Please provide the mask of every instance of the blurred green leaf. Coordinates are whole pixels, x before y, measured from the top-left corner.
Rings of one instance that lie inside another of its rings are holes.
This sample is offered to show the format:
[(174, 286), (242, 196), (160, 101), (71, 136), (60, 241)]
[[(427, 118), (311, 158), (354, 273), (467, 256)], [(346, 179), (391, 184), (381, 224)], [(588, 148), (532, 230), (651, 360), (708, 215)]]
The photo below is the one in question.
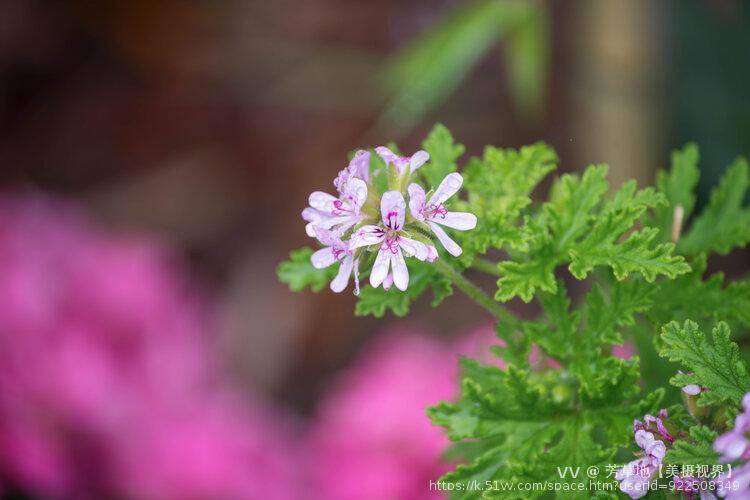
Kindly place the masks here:
[(502, 36), (510, 33), (508, 52), (511, 87), (522, 109), (530, 109), (538, 100), (545, 82), (535, 81), (546, 76), (547, 42), (547, 24), (542, 2), (522, 2), (507, 0), (474, 0), (465, 2), (431, 28), (418, 36), (386, 65), (382, 76), (389, 100), (380, 122), (382, 129), (403, 129), (411, 127), (428, 112), (443, 102), (461, 83)]

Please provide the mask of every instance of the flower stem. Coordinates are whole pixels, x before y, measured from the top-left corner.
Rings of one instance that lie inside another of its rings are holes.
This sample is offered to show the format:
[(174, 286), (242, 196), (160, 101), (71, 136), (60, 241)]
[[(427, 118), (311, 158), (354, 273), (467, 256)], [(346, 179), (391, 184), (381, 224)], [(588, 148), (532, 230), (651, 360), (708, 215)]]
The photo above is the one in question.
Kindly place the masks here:
[(435, 263), (437, 270), (446, 277), (469, 297), (483, 307), (500, 321), (508, 323), (515, 329), (520, 329), (521, 323), (512, 313), (488, 295), (479, 287), (441, 259), (438, 259)]
[(471, 266), (476, 269), (482, 272), (495, 276), (501, 276), (500, 271), (496, 263), (488, 260), (479, 258), (475, 258)]

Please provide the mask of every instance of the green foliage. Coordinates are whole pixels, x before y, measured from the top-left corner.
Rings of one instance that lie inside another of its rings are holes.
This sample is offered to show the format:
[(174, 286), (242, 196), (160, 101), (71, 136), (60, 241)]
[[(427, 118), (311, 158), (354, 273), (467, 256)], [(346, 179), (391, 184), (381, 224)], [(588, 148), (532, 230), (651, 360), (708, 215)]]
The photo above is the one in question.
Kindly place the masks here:
[(650, 224), (660, 229), (662, 240), (667, 241), (672, 233), (676, 207), (682, 207), (684, 214), (682, 220), (683, 231), (677, 247), (678, 253), (691, 256), (714, 253), (726, 254), (736, 247), (744, 247), (750, 240), (750, 207), (744, 204), (750, 184), (750, 175), (747, 160), (739, 157), (728, 167), (719, 184), (712, 192), (708, 205), (690, 223), (689, 218), (693, 214), (696, 198), (694, 191), (699, 179), (700, 172), (698, 167), (699, 155), (698, 148), (693, 144), (689, 144), (681, 150), (674, 151), (672, 155), (672, 165), (669, 172), (661, 171), (657, 173), (656, 183), (659, 191), (666, 196), (667, 204), (656, 209)]
[(540, 109), (543, 101), (548, 63), (548, 29), (544, 4), (536, 2), (520, 2), (501, 0), (470, 0), (460, 4), (415, 38), (386, 63), (381, 80), (389, 99), (380, 121), (381, 127), (390, 131), (407, 129), (413, 126), (427, 113), (445, 101), (501, 39), (508, 38), (505, 50), (513, 102), (519, 102), (519, 112), (532, 114)]
[(738, 327), (750, 328), (750, 281), (743, 279), (726, 283), (723, 273), (717, 272), (704, 279), (706, 268), (706, 257), (698, 256), (691, 263), (693, 270), (672, 280), (664, 280), (654, 290), (654, 304), (646, 313), (654, 324), (661, 325), (673, 320), (683, 321), (689, 318), (713, 323), (722, 320)]
[(750, 207), (743, 206), (750, 180), (747, 161), (743, 158), (738, 158), (728, 169), (722, 178), (718, 187), (713, 190), (708, 206), (697, 216), (690, 229), (679, 242), (679, 251), (689, 255), (714, 252), (721, 254), (726, 254), (736, 247), (745, 246), (750, 240)]
[(647, 210), (665, 203), (664, 196), (651, 189), (637, 190), (634, 181), (625, 183), (612, 200), (603, 200), (609, 188), (606, 178), (608, 168), (604, 165), (589, 167), (581, 177), (566, 173), (554, 186), (548, 202), (543, 205), (541, 213), (534, 219), (527, 219), (524, 232), (528, 246), (528, 251), (518, 253), (515, 258), (501, 263), (496, 298), (501, 301), (507, 301), (517, 296), (526, 302), (530, 301), (537, 289), (551, 293), (556, 293), (555, 268), (569, 261), (569, 270), (577, 279), (584, 279), (597, 266), (610, 267), (618, 280), (622, 280), (632, 273), (639, 273), (650, 283), (660, 274), (672, 278), (691, 270), (683, 257), (672, 254), (674, 247), (671, 243), (653, 244), (658, 230), (649, 228), (632, 231)]
[(304, 247), (290, 252), (290, 260), (281, 263), (277, 268), (277, 274), (280, 281), (287, 284), (292, 291), (300, 291), (309, 286), (313, 292), (318, 292), (327, 286), (336, 273), (336, 265), (325, 269), (317, 269), (312, 266), (310, 259), (314, 251), (308, 247)]
[(682, 327), (676, 322), (668, 323), (662, 330), (661, 337), (664, 346), (659, 355), (680, 363), (691, 373), (680, 373), (671, 379), (671, 384), (681, 387), (690, 384), (697, 384), (703, 388), (698, 403), (704, 406), (721, 403), (728, 401), (738, 406), (744, 394), (750, 390), (750, 379), (744, 362), (741, 358), (737, 344), (730, 340), (730, 331), (727, 323), (719, 322), (713, 330), (710, 342), (702, 332), (697, 323), (687, 320)]
[(675, 208), (681, 206), (683, 211), (683, 220), (687, 221), (693, 212), (696, 200), (694, 191), (699, 181), (700, 172), (698, 167), (699, 153), (696, 144), (688, 144), (681, 150), (673, 151), (671, 159), (671, 169), (667, 171), (660, 170), (656, 176), (656, 187), (665, 196), (667, 203), (654, 208), (654, 214), (651, 224), (659, 229), (660, 238), (664, 241), (670, 241), (672, 232)]
[(526, 244), (526, 236), (518, 223), (523, 210), (532, 203), (530, 194), (546, 175), (557, 167), (558, 158), (554, 150), (544, 143), (537, 143), (517, 150), (487, 147), (482, 158), (471, 158), (463, 173), (464, 177), (464, 189), (468, 194), (468, 201), (456, 208), (460, 210), (469, 210), (477, 216), (478, 224), (476, 229), (459, 235), (464, 252), (464, 261), (469, 262), (477, 253), (485, 253), (490, 247), (499, 249), (509, 246), (513, 248), (523, 248)]
[[(601, 393), (593, 397), (580, 393), (573, 381), (560, 380), (554, 372), (538, 373), (509, 366), (505, 371), (493, 366), (483, 366), (472, 360), (463, 359), (462, 400), (453, 404), (443, 402), (427, 411), (433, 422), (446, 428), (453, 441), (478, 441), (490, 444), (485, 448), (477, 449), (475, 454), (464, 456), (467, 462), (444, 476), (440, 480), (462, 484), (466, 488), (475, 481), (482, 485), (487, 481), (507, 481), (511, 483), (526, 481), (589, 481), (585, 476), (560, 478), (557, 467), (575, 467), (604, 466), (612, 461), (618, 447), (627, 443), (632, 435), (632, 420), (657, 408), (662, 393), (655, 393), (642, 400), (633, 399), (639, 391), (634, 383), (638, 376), (637, 366), (633, 365), (612, 378)], [(484, 491), (485, 498), (507, 498), (508, 491)], [(465, 498), (477, 498), (478, 492), (468, 492)], [(522, 497), (542, 493), (525, 491)]]

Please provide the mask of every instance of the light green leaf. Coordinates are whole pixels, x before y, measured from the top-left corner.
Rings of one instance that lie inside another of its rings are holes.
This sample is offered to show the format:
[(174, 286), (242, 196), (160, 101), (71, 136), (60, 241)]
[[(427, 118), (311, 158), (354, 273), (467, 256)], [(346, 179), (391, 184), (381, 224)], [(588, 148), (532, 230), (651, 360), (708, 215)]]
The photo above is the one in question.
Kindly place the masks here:
[(715, 252), (726, 254), (736, 247), (744, 247), (750, 240), (750, 207), (743, 205), (750, 182), (750, 175), (747, 161), (743, 158), (738, 158), (727, 170), (719, 184), (712, 192), (709, 204), (695, 220), (690, 229), (680, 240), (678, 244), (678, 251), (690, 255)]
[(687, 320), (682, 327), (675, 321), (663, 326), (661, 336), (664, 346), (659, 354), (674, 362), (679, 362), (690, 373), (681, 373), (671, 379), (671, 384), (681, 387), (690, 384), (696, 384), (704, 388), (698, 401), (703, 406), (720, 403), (727, 401), (739, 406), (742, 398), (750, 389), (750, 379), (744, 362), (741, 358), (737, 344), (730, 341), (730, 331), (727, 323), (719, 322), (712, 332), (711, 343), (700, 330), (697, 323)]

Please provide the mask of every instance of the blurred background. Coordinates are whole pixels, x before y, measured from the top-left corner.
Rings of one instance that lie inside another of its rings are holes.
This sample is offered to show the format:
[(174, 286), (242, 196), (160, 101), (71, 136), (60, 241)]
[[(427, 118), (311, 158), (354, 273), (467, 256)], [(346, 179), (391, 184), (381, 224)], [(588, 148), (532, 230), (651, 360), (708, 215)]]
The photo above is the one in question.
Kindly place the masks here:
[[(0, 284), (2, 304), (0, 374), (0, 491), (9, 498), (310, 498), (311, 490), (325, 498), (415, 498), (427, 494), (393, 471), (416, 460), (404, 440), (356, 445), (379, 450), (361, 469), (377, 470), (367, 482), (353, 464), (350, 485), (332, 471), (362, 450), (347, 442), (332, 451), (326, 428), (348, 425), (333, 421), (373, 389), (367, 379), (406, 388), (412, 379), (433, 380), (423, 373), (411, 371), (387, 352), (425, 356), (426, 371), (442, 356), (471, 351), (465, 340), (485, 336), (488, 317), (458, 294), (435, 310), (421, 302), (406, 320), (354, 318), (351, 295), (292, 293), (276, 279), (275, 268), (290, 250), (309, 243), (300, 214), (310, 191), (328, 187), (351, 150), (396, 141), (404, 152), (413, 153), (436, 121), (444, 123), (473, 156), (487, 143), (511, 148), (542, 139), (557, 148), (563, 172), (598, 162), (610, 163), (613, 185), (632, 177), (650, 184), (657, 168), (667, 167), (670, 150), (692, 140), (701, 146), (700, 201), (735, 155), (750, 153), (750, 5), (738, 0), (579, 0), (557, 1), (470, 0), (348, 1), (158, 0), (0, 0)], [(408, 403), (385, 393), (374, 411), (394, 412)], [(721, 265), (737, 273), (747, 270), (748, 254), (729, 256)], [(353, 415), (352, 435), (367, 432), (367, 418)], [(327, 471), (296, 464), (297, 459), (333, 464)], [(417, 403), (415, 409), (452, 393), (448, 387)], [(381, 338), (411, 338), (398, 350)], [(423, 438), (440, 450), (442, 436)], [(135, 437), (128, 444), (115, 441), (123, 432)], [(144, 467), (147, 463), (163, 464), (162, 471)]]

